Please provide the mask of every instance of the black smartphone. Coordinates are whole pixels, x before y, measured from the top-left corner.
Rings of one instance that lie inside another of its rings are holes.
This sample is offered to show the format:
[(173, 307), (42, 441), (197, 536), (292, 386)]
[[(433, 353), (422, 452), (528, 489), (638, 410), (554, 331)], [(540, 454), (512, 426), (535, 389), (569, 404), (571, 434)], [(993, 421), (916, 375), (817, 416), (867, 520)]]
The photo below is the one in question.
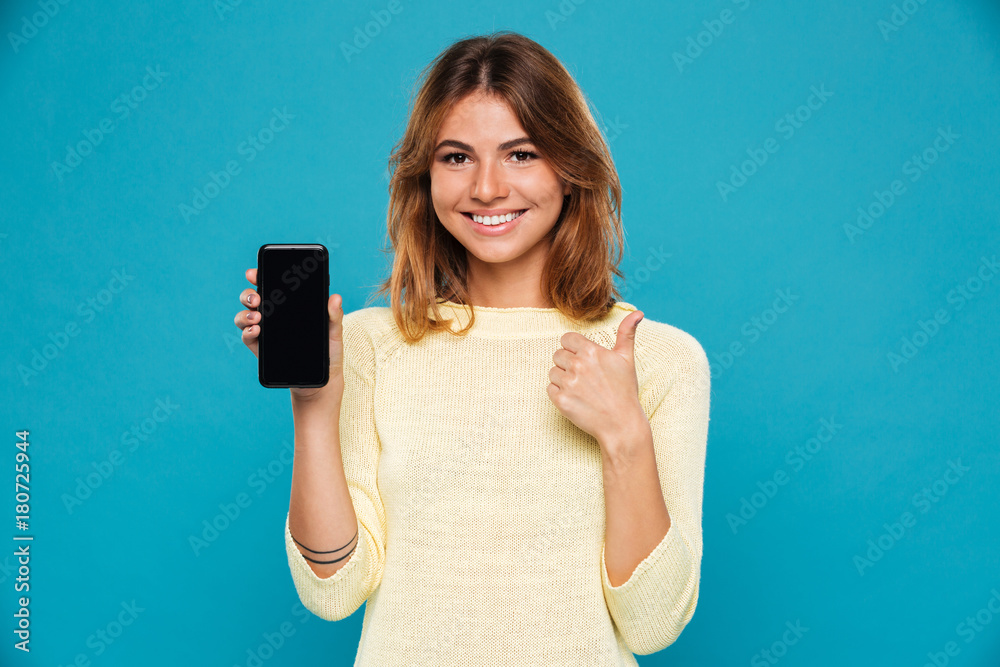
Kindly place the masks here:
[(260, 298), (258, 310), (261, 314), (258, 355), (259, 384), (268, 388), (311, 387), (324, 387), (329, 380), (329, 318), (327, 306), (329, 297), (329, 260), (327, 248), (320, 244), (265, 244), (259, 248), (257, 260), (257, 292)]

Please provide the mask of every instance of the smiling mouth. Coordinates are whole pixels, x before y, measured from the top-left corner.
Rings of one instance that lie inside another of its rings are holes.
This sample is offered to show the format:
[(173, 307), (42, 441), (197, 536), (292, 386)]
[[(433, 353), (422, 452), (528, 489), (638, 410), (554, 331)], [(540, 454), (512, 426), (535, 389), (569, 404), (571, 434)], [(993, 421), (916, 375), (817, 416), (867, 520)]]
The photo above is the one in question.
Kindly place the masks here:
[(464, 216), (480, 224), (487, 226), (493, 226), (502, 224), (521, 217), (528, 209), (525, 209), (517, 212), (499, 216), (480, 216), (467, 213), (463, 213)]

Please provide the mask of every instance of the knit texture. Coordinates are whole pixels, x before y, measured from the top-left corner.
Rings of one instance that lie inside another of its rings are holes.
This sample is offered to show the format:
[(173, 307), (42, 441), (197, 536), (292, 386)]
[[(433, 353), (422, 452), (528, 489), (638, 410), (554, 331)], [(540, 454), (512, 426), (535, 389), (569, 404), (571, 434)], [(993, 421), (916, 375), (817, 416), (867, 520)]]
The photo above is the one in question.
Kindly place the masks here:
[[(702, 550), (702, 500), (710, 399), (710, 370), (704, 350), (689, 333), (644, 316), (635, 333), (635, 361), (640, 403), (651, 424), (658, 473), (672, 525), (662, 540), (619, 587), (611, 586), (604, 561), (605, 511), (601, 452), (597, 440), (560, 413), (548, 398), (549, 372), (562, 335), (572, 330), (607, 348), (614, 347), (619, 323), (636, 307), (619, 301), (601, 321), (579, 325), (553, 308), (475, 308), (475, 327), (464, 337), (438, 331), (411, 345), (401, 337), (388, 307), (363, 308), (343, 316), (345, 388), (339, 425), (344, 468), (359, 525), (358, 544), (344, 568), (324, 580), (313, 572), (292, 539), (286, 517), (285, 542), (292, 579), (304, 606), (323, 619), (340, 621), (366, 604), (355, 667), (635, 666), (635, 654), (655, 653), (673, 643), (693, 616), (698, 599)], [(466, 308), (448, 301), (438, 304), (456, 331), (469, 320)]]

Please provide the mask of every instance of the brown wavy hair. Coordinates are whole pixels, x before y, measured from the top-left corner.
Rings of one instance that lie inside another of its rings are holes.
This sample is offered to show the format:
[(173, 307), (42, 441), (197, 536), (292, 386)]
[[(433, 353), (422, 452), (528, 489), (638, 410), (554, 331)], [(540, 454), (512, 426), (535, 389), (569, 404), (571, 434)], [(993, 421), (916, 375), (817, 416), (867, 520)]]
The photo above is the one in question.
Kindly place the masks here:
[(447, 330), (462, 336), (475, 324), (474, 308), (465, 329), (452, 331), (449, 318), (442, 321), (438, 299), (469, 305), (467, 251), (438, 220), (431, 198), (429, 173), (433, 161), (434, 141), (446, 115), (455, 103), (474, 93), (487, 93), (503, 99), (555, 172), (572, 186), (549, 238), (552, 245), (543, 269), (542, 284), (554, 306), (572, 320), (592, 321), (605, 316), (620, 296), (613, 277), (624, 278), (618, 267), (623, 251), (620, 182), (610, 151), (581, 89), (561, 62), (540, 44), (516, 32), (502, 31), (457, 41), (433, 60), (421, 73), (405, 133), (395, 146), (389, 160), (390, 177), (386, 235), (392, 246), (381, 251), (395, 253), (391, 272), (369, 301), (389, 292), (395, 322), (408, 343), (420, 340), (427, 331)]

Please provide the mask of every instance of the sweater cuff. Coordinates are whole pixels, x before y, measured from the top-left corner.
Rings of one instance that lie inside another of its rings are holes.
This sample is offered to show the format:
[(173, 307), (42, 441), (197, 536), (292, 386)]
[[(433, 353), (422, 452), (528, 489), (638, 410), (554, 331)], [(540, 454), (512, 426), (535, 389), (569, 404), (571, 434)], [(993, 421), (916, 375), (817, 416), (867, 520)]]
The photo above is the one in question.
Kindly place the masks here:
[(679, 524), (673, 522), (662, 540), (636, 568), (627, 580), (619, 586), (612, 586), (607, 573), (604, 546), (601, 553), (601, 564), (604, 593), (609, 612), (626, 642), (634, 653), (647, 654), (660, 650), (673, 643), (693, 613), (698, 587), (697, 576), (693, 576), (695, 564)]
[(289, 526), (289, 518), (286, 514), (285, 535), (286, 551), (294, 585), (304, 606), (318, 616), (327, 620), (340, 620), (349, 616), (357, 610), (366, 598), (363, 591), (365, 570), (360, 564), (367, 556), (368, 547), (364, 532), (360, 526), (355, 548), (347, 563), (331, 576), (324, 578), (319, 577), (311, 568), (292, 538)]

